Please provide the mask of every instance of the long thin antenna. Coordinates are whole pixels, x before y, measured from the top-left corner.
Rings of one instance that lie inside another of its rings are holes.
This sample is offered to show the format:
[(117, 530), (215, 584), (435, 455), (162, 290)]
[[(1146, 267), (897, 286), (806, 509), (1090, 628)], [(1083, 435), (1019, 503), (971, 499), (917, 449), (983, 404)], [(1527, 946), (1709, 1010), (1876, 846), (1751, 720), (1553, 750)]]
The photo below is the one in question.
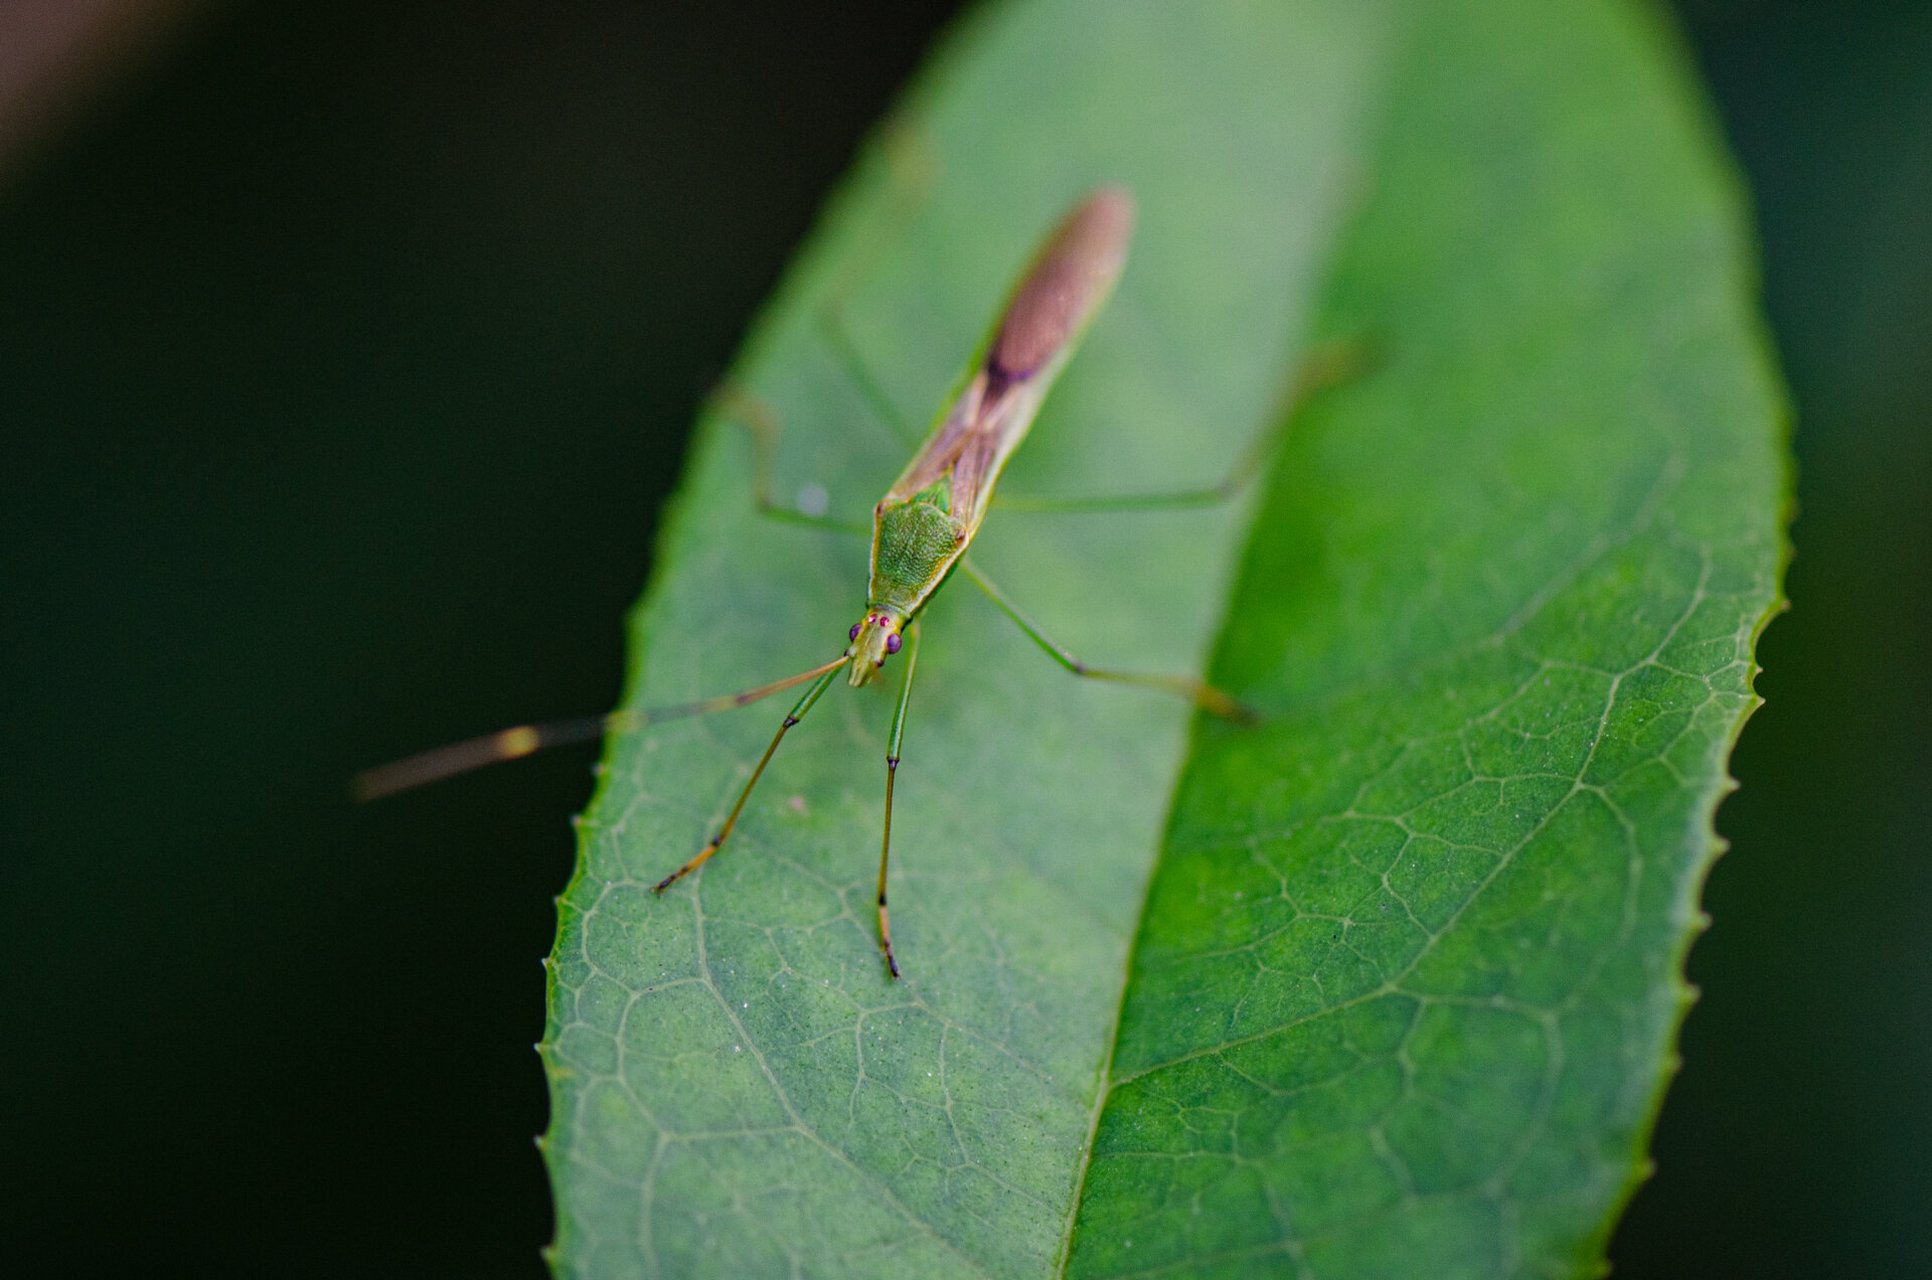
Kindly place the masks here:
[(498, 762), (519, 758), (550, 747), (598, 739), (608, 734), (629, 732), (651, 724), (740, 707), (827, 674), (844, 665), (849, 657), (843, 655), (829, 662), (762, 686), (687, 704), (515, 726), (420, 753), (359, 773), (352, 782), (352, 793), (358, 801), (368, 801), (474, 770)]

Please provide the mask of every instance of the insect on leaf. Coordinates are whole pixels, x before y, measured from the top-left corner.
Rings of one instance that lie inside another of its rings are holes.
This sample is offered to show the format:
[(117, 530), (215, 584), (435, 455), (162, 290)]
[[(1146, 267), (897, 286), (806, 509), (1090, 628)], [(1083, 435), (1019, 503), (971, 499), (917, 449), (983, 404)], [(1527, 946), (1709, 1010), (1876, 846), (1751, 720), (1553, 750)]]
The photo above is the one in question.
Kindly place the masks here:
[[(969, 586), (930, 605), (897, 782), (891, 917), (905, 979), (888, 982), (872, 935), (882, 759), (897, 683), (831, 690), (778, 756), (725, 851), (662, 899), (649, 889), (715, 828), (778, 720), (771, 704), (614, 738), (560, 915), (546, 1041), (559, 1274), (589, 1276), (1495, 1276), (1587, 1273), (1635, 1180), (1686, 997), (1681, 980), (1729, 747), (1751, 707), (1752, 641), (1778, 598), (1785, 491), (1778, 391), (1762, 345), (1734, 186), (1670, 38), (1644, 7), (1608, 0), (994, 5), (963, 26), (913, 92), (906, 114), (935, 175), (907, 218), (884, 157), (870, 151), (798, 261), (730, 376), (783, 415), (779, 491), (822, 485), (838, 513), (862, 521), (909, 454), (838, 362), (815, 321), (834, 295), (883, 393), (919, 421), (945, 401), (1043, 231), (1084, 192), (1111, 181), (1132, 189), (1139, 223), (1121, 279), (1001, 480), (1001, 496), (1121, 494), (1216, 483), (1270, 414), (1299, 359), (1321, 342), (1367, 338), (1373, 367), (1308, 402), (1257, 487), (1222, 507), (1075, 516), (992, 508), (973, 558), (1074, 654), (1116, 667), (1201, 673), (1264, 712), (1252, 728), (1194, 714), (1181, 700), (1070, 678)], [(746, 434), (720, 416), (703, 422), (635, 624), (629, 705), (677, 704), (807, 668), (836, 654), (865, 593), (864, 542), (753, 517)]]

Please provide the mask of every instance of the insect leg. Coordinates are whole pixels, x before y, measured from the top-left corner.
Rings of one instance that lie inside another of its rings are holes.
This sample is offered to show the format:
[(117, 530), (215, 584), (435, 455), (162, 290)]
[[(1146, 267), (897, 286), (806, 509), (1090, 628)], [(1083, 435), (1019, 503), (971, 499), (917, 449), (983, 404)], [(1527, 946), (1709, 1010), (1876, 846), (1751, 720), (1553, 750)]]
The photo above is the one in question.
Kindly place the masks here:
[(1320, 392), (1359, 376), (1371, 363), (1370, 347), (1361, 339), (1329, 343), (1315, 348), (1299, 364), (1294, 375), (1284, 386), (1261, 429), (1252, 436), (1221, 481), (1197, 488), (1118, 495), (1076, 496), (1043, 496), (996, 494), (993, 504), (1002, 510), (1059, 513), (1065, 514), (1214, 507), (1237, 496), (1253, 481), (1308, 401)]
[(1075, 656), (1048, 636), (967, 559), (959, 562), (964, 572), (1030, 638), (1067, 670), (1079, 676), (1158, 689), (1185, 698), (1208, 711), (1228, 719), (1246, 721), (1255, 719), (1255, 713), (1225, 692), (1190, 675), (1134, 673), (1093, 667)]
[(732, 831), (751, 793), (788, 731), (801, 720), (823, 693), (848, 659), (841, 659), (833, 664), (820, 675), (784, 718), (736, 800), (727, 818), (714, 837), (693, 857), (654, 886), (654, 892), (661, 893), (671, 885), (700, 866), (719, 850)]
[(902, 412), (872, 370), (850, 330), (847, 317), (851, 299), (862, 288), (886, 253), (899, 241), (929, 197), (938, 171), (936, 151), (929, 133), (914, 121), (894, 118), (882, 132), (880, 147), (887, 170), (887, 195), (882, 228), (864, 237), (857, 259), (846, 266), (842, 276), (817, 312), (819, 330), (834, 358), (877, 418), (906, 445), (916, 445), (922, 434), (917, 423)]
[(919, 647), (920, 627), (915, 620), (910, 626), (903, 687), (891, 725), (886, 762), (887, 767), (885, 811), (877, 895), (880, 942), (891, 978), (900, 977), (892, 946), (887, 905), (887, 868), (890, 848), (894, 787), (901, 751), (903, 732)]
[(813, 513), (779, 503), (773, 496), (774, 461), (782, 428), (777, 412), (763, 399), (748, 391), (731, 384), (722, 384), (711, 392), (708, 402), (712, 410), (745, 427), (753, 440), (755, 455), (753, 479), (753, 506), (760, 515), (785, 523), (865, 536), (871, 532), (868, 525)]
[(822, 335), (842, 370), (858, 391), (875, 417), (887, 426), (899, 442), (908, 446), (916, 445), (921, 437), (910, 418), (901, 411), (868, 365), (846, 323), (844, 297), (835, 297), (818, 312)]

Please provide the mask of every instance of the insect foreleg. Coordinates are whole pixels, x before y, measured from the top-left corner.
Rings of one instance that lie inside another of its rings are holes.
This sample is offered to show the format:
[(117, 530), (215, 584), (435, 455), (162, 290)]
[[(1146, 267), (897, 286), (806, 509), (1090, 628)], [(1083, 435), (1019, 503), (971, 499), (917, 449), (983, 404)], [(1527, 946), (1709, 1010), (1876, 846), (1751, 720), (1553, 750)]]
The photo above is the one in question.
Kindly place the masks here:
[(909, 627), (905, 674), (901, 693), (890, 728), (886, 762), (887, 768), (885, 811), (877, 895), (880, 941), (891, 978), (900, 977), (891, 941), (887, 903), (887, 870), (891, 840), (894, 786), (901, 753), (904, 726), (918, 654), (920, 631), (918, 621), (913, 621)]
[(700, 866), (716, 853), (730, 835), (750, 795), (788, 731), (801, 721), (845, 664), (845, 659), (834, 663), (817, 678), (784, 718), (736, 800), (727, 818), (714, 837), (693, 857), (654, 886), (654, 892), (661, 893), (671, 885)]

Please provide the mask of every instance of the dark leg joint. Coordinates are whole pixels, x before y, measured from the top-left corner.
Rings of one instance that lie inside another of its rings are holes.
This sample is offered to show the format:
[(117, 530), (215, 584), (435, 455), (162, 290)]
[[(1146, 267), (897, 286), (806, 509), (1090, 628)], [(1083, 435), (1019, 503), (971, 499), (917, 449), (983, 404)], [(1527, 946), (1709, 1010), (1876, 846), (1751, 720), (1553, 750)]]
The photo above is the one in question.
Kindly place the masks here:
[(895, 772), (900, 762), (899, 756), (887, 756), (888, 773)]
[(799, 723), (798, 718), (789, 714), (784, 718), (782, 727), (787, 730)]

